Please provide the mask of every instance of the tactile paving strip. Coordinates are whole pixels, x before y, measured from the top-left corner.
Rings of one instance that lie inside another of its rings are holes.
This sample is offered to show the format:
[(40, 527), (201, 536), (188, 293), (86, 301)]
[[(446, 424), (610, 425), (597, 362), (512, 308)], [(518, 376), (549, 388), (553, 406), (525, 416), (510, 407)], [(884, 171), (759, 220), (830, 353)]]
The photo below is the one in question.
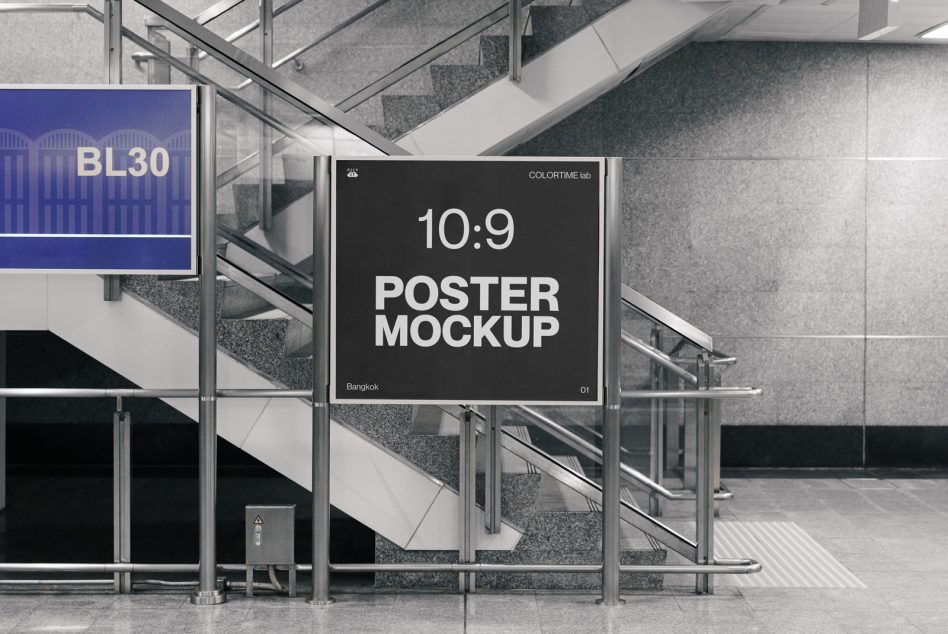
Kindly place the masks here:
[(831, 588), (866, 588), (863, 583), (808, 534), (794, 522), (756, 522), (720, 521), (715, 523), (715, 554), (717, 558), (749, 557), (762, 563), (763, 568), (760, 573), (745, 575), (718, 575), (716, 581), (717, 585), (746, 587)]

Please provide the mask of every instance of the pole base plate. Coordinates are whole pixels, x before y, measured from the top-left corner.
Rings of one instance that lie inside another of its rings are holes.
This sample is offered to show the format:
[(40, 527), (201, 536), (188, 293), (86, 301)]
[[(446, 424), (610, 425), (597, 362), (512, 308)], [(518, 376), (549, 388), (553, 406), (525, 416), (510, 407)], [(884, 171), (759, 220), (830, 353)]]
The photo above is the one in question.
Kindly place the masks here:
[(611, 602), (607, 602), (600, 598), (595, 601), (597, 605), (608, 607), (615, 607), (625, 605), (626, 601), (620, 598), (615, 603)]
[(324, 600), (316, 600), (311, 598), (306, 600), (306, 603), (314, 607), (327, 607), (333, 605), (336, 601), (334, 598), (330, 597)]
[(222, 589), (218, 588), (219, 589), (206, 591), (198, 590), (193, 591), (190, 597), (191, 604), (201, 606), (221, 605), (227, 601), (226, 593)]

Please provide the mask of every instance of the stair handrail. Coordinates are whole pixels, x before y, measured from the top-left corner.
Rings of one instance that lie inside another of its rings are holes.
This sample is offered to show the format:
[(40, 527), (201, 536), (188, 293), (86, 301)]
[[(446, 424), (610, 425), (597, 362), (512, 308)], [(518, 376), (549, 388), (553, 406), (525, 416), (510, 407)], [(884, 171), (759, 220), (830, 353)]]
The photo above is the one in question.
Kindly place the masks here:
[(620, 334), (622, 343), (641, 353), (653, 361), (666, 368), (674, 374), (693, 385), (697, 385), (698, 381), (697, 376), (678, 365), (672, 357), (648, 344), (642, 340), (622, 330)]
[[(346, 28), (389, 2), (391, 0), (376, 0), (376, 1), (328, 30), (306, 45), (299, 47), (273, 63), (271, 67), (275, 70), (294, 60)], [(236, 90), (241, 90), (252, 84), (252, 80), (248, 79), (236, 86)], [(274, 18), (278, 15), (274, 10)], [(303, 0), (293, 0), (299, 2)]]
[(218, 223), (218, 235), (263, 263), (289, 278), (301, 286), (310, 290), (313, 290), (313, 279), (311, 275), (303, 271), (296, 265), (234, 230)]
[(228, 259), (218, 254), (217, 259), (218, 272), (262, 299), (274, 307), (282, 311), (292, 318), (308, 326), (312, 326), (313, 320), (312, 311), (277, 289), (267, 284)]
[(197, 22), (202, 25), (207, 24), (244, 2), (244, 0), (219, 0), (218, 2), (206, 8), (193, 18)]
[[(312, 43), (298, 48), (272, 64), (272, 68), (275, 70), (285, 65), (353, 23), (361, 19), (391, 0), (377, 0), (371, 5), (361, 10), (316, 38)], [(224, 38), (228, 43), (233, 43), (259, 28), (260, 22), (259, 18), (230, 33)], [(289, 0), (273, 10), (273, 17), (276, 18), (302, 2), (304, 0)], [(137, 52), (130, 55), (138, 67), (142, 62), (156, 58), (154, 54), (150, 52)], [(254, 83), (249, 78), (232, 88), (240, 91)], [(208, 57), (208, 53), (202, 50), (198, 54), (198, 59), (202, 60)]]
[(408, 151), (365, 125), (352, 116), (323, 100), (234, 45), (160, 0), (133, 0), (138, 4), (163, 19), (168, 29), (198, 48), (205, 50), (215, 59), (248, 78), (271, 94), (280, 98), (316, 120), (324, 119), (346, 130), (386, 155), (408, 155)]
[[(525, 415), (536, 425), (549, 434), (593, 461), (601, 465), (603, 456), (600, 449), (540, 412), (528, 406), (519, 405), (512, 408)], [(673, 491), (656, 482), (641, 472), (624, 462), (620, 462), (620, 474), (624, 480), (642, 489), (659, 495), (670, 500), (695, 500), (694, 494)], [(728, 500), (733, 498), (733, 494), (729, 492), (715, 493), (715, 500)]]
[[(284, 123), (247, 101), (238, 96), (228, 88), (204, 75), (187, 64), (162, 50), (126, 27), (122, 27), (122, 34), (133, 42), (153, 53), (155, 57), (168, 64), (189, 77), (200, 83), (216, 86), (220, 96), (260, 121), (283, 133), (285, 138), (292, 137), (293, 141), (305, 146), (317, 154), (321, 150), (309, 139), (301, 134), (289, 125)], [(101, 21), (102, 13), (91, 7), (87, 7), (91, 10), (90, 15)], [(218, 182), (218, 187), (224, 186)]]
[(623, 283), (621, 291), (622, 300), (624, 304), (635, 310), (654, 322), (659, 323), (669, 328), (701, 349), (710, 352), (714, 351), (713, 340), (711, 336), (687, 321), (627, 285)]

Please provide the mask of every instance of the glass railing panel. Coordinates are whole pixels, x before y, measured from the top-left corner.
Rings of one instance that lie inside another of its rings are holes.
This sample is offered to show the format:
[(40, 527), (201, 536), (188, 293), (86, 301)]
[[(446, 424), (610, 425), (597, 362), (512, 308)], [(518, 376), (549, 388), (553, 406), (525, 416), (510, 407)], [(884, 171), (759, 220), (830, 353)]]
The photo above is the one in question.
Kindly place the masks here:
[[(379, 154), (379, 150), (339, 125), (331, 123), (312, 108), (307, 109), (273, 94), (264, 102), (262, 88), (256, 83), (243, 90), (235, 89), (253, 73), (242, 73), (211, 55), (201, 60), (190, 42), (165, 29), (160, 59), (147, 60), (142, 69), (147, 80), (156, 83), (212, 83), (218, 87), (217, 111), (218, 205), (220, 236), (225, 256), (251, 274), (294, 295), (306, 295), (298, 282), (300, 276), (286, 275), (287, 268), (306, 276), (311, 273), (312, 251), (313, 157), (317, 155), (342, 154), (360, 155)], [(241, 306), (237, 314), (255, 316), (265, 312), (264, 306)], [(140, 37), (126, 47), (131, 51), (143, 41)], [(153, 54), (157, 49), (153, 46), (147, 49)]]

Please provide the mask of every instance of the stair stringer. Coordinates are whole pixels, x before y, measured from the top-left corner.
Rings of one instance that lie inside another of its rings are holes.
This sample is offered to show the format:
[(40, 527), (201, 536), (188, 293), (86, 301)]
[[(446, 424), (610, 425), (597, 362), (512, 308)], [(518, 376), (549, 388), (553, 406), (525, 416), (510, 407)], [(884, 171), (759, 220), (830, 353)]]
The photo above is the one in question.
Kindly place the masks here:
[[(138, 385), (149, 388), (195, 388), (198, 383), (198, 339), (196, 334), (127, 293), (117, 302), (102, 301), (102, 279), (92, 275), (9, 275), (0, 277), (0, 296), (18, 298), (0, 303), (0, 330), (48, 330)], [(349, 427), (333, 420), (331, 432), (331, 504), (404, 549), (458, 550), (458, 494), (453, 489)], [(218, 435), (302, 486), (311, 489), (312, 407), (299, 399), (219, 399), (218, 404)], [(219, 386), (231, 388), (268, 388), (279, 387), (219, 349), (217, 357)], [(482, 528), (476, 539), (478, 550), (513, 550), (518, 544), (523, 532), (506, 521), (500, 534), (490, 535)], [(196, 399), (170, 399), (165, 402), (196, 421), (198, 413)], [(477, 509), (479, 526), (485, 526), (482, 509)]]
[(682, 3), (678, 0), (629, 0), (558, 44), (526, 65), (520, 83), (515, 83), (504, 78), (494, 82), (440, 113), (397, 140), (398, 144), (413, 154), (435, 156), (469, 156), (502, 154), (525, 142), (616, 87), (642, 64), (688, 38), (700, 27), (730, 6), (731, 2)]

